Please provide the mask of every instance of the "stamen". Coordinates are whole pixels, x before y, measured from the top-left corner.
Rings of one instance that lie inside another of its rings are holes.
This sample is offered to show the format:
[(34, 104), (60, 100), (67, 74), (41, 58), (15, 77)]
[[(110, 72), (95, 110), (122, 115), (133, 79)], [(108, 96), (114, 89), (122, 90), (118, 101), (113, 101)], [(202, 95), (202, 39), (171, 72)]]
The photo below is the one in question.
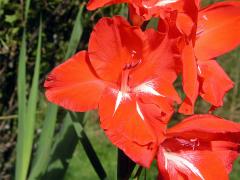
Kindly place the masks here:
[(130, 70), (128, 69), (122, 71), (121, 87), (121, 91), (124, 92), (128, 92), (130, 90), (128, 86), (129, 74)]

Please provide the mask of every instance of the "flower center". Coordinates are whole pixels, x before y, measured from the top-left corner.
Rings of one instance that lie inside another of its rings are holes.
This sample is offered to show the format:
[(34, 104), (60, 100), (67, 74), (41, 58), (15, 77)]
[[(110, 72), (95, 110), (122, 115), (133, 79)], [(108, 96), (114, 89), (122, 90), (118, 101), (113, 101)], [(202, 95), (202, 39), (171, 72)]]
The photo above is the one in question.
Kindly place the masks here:
[(131, 55), (130, 62), (125, 64), (125, 66), (123, 68), (121, 76), (121, 84), (120, 91), (123, 91), (121, 92), (126, 93), (130, 91), (130, 88), (128, 82), (129, 84), (129, 75), (132, 69), (133, 71), (134, 67), (135, 69), (137, 65), (141, 63), (141, 59), (137, 59), (136, 56), (136, 51), (133, 50), (131, 53)]

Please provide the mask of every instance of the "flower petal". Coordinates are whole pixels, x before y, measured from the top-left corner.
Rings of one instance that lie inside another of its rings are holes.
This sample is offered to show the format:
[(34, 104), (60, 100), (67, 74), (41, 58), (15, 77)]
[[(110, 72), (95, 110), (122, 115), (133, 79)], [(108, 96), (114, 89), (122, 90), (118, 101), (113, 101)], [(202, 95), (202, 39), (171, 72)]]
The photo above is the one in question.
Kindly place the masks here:
[(163, 77), (171, 82), (173, 82), (176, 78), (176, 60), (180, 60), (180, 56), (176, 49), (175, 41), (173, 40), (168, 39), (167, 35), (157, 32), (152, 29), (151, 29), (144, 32), (145, 38), (146, 36), (144, 47), (143, 55), (141, 63), (139, 63), (136, 69), (131, 73), (129, 81), (129, 84), (134, 87), (140, 84), (145, 81), (149, 80), (156, 76)]
[[(99, 108), (99, 112), (102, 129), (103, 128), (111, 142), (124, 151), (131, 159), (140, 164), (146, 167), (149, 167), (152, 160), (156, 151), (157, 145), (157, 140), (155, 135), (146, 118), (140, 105), (137, 101), (135, 97), (129, 94), (124, 94), (120, 91), (113, 88), (108, 88), (104, 93), (100, 101)], [(134, 153), (136, 149), (139, 154)]]
[(215, 60), (210, 60), (208, 61), (203, 61), (198, 63), (200, 70), (199, 76), (201, 77), (201, 83), (200, 94), (203, 99), (215, 106), (218, 107), (223, 105), (223, 98), (226, 92), (233, 88), (234, 84), (230, 79), (228, 76)]
[(74, 111), (85, 111), (97, 108), (99, 100), (106, 85), (103, 81), (97, 78), (94, 73), (90, 64), (87, 53), (86, 51), (81, 51), (62, 64), (56, 67), (49, 75), (47, 79), (44, 84), (44, 86), (46, 89), (46, 96), (49, 101), (59, 105), (67, 109)]
[(184, 102), (179, 109), (179, 113), (180, 112), (184, 114), (193, 114), (193, 108), (196, 100), (198, 96), (199, 90), (199, 84), (198, 79), (197, 66), (195, 56), (193, 50), (193, 48), (191, 42), (184, 47), (182, 54), (183, 74), (183, 89), (187, 97), (185, 98), (187, 98)]
[(236, 142), (240, 142), (240, 124), (229, 120), (222, 119), (218, 117), (211, 115), (195, 115), (185, 119), (181, 122), (169, 129), (168, 128), (167, 135), (170, 137), (179, 137), (188, 139), (195, 138), (199, 139), (200, 140), (222, 140), (220, 141), (226, 140)]
[(89, 0), (88, 4), (87, 5), (87, 9), (90, 10), (94, 10), (98, 8), (99, 8), (113, 4), (127, 2), (129, 2), (129, 0)]
[(156, 114), (155, 118), (158, 119), (164, 123), (167, 124), (172, 115), (174, 111), (173, 104), (174, 106), (174, 101), (180, 104), (181, 100), (173, 86), (172, 83), (167, 81), (167, 80), (160, 78), (153, 78), (152, 80), (145, 82), (134, 88), (133, 92), (136, 93), (141, 102), (145, 104), (152, 104), (159, 108), (157, 109), (158, 114)]
[(231, 172), (233, 165), (234, 160), (236, 160), (239, 154), (240, 148), (239, 144), (226, 141), (213, 141), (212, 144), (212, 149), (218, 157), (223, 163), (229, 175), (230, 171)]
[(141, 59), (144, 39), (144, 35), (140, 28), (136, 27), (132, 27), (126, 20), (119, 16), (116, 16), (112, 18), (104, 18), (100, 19), (94, 28), (90, 38), (89, 45), (89, 57), (92, 65), (96, 72), (102, 79), (116, 83), (119, 79), (122, 71), (127, 65), (131, 65), (138, 64)]
[(207, 60), (221, 55), (232, 50), (240, 44), (240, 2), (219, 2), (221, 3), (216, 3), (204, 9), (199, 12), (197, 41), (196, 42), (195, 49), (196, 57), (200, 60)]
[(221, 179), (228, 179), (228, 176), (227, 171), (225, 167), (222, 162), (214, 152), (208, 151), (198, 151), (168, 152), (161, 149), (158, 155), (158, 165), (160, 173), (159, 178), (161, 179), (161, 175), (163, 176), (162, 178), (171, 179), (171, 180), (176, 179), (199, 179), (203, 180), (208, 179), (214, 179), (217, 177), (221, 177)]

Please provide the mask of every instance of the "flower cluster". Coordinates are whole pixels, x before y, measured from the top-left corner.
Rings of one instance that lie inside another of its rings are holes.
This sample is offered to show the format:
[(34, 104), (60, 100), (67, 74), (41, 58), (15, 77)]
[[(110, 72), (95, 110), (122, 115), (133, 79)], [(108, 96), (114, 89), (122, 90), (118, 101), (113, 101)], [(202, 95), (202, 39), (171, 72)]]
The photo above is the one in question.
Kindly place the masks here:
[[(240, 140), (240, 124), (208, 114), (194, 114), (194, 105), (198, 96), (212, 105), (211, 111), (223, 105), (223, 98), (226, 92), (232, 88), (234, 84), (218, 63), (215, 58), (237, 47), (240, 43), (240, 2), (234, 1), (221, 2), (213, 4), (203, 9), (200, 8), (200, 0), (90, 0), (87, 7), (91, 10), (118, 3), (128, 3), (129, 9), (129, 21), (120, 16), (109, 18), (104, 17), (98, 21), (91, 34), (87, 51), (81, 51), (62, 64), (55, 68), (49, 75), (44, 85), (46, 89), (46, 96), (49, 101), (73, 111), (86, 111), (98, 108), (101, 126), (112, 143), (122, 150), (131, 159), (142, 166), (149, 167), (154, 159), (157, 159), (159, 171), (159, 179), (204, 179), (211, 180), (216, 178), (227, 179), (232, 167), (233, 161), (238, 157)], [(168, 124), (175, 110), (175, 103), (180, 105), (178, 112), (187, 115), (192, 115), (169, 129)], [(186, 98), (182, 101), (173, 85), (178, 76), (182, 76), (182, 87)], [(147, 23), (154, 17), (158, 19), (158, 29), (145, 28)]]

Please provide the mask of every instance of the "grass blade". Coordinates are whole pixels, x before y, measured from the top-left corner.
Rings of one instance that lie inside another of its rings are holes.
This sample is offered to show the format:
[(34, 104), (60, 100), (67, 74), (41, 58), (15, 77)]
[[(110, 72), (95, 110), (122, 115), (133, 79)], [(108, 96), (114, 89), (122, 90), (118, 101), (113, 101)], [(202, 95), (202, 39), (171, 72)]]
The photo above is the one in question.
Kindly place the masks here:
[(24, 180), (26, 179), (27, 171), (27, 164), (25, 160), (26, 154), (27, 156), (25, 149), (26, 149), (25, 145), (25, 141), (24, 141), (26, 137), (27, 127), (25, 126), (26, 114), (26, 63), (27, 58), (26, 51), (26, 32), (24, 28), (20, 50), (19, 60), (18, 69), (17, 85), (18, 105), (18, 133), (17, 142), (16, 163), (16, 167), (15, 172), (16, 170), (15, 179), (18, 180)]

